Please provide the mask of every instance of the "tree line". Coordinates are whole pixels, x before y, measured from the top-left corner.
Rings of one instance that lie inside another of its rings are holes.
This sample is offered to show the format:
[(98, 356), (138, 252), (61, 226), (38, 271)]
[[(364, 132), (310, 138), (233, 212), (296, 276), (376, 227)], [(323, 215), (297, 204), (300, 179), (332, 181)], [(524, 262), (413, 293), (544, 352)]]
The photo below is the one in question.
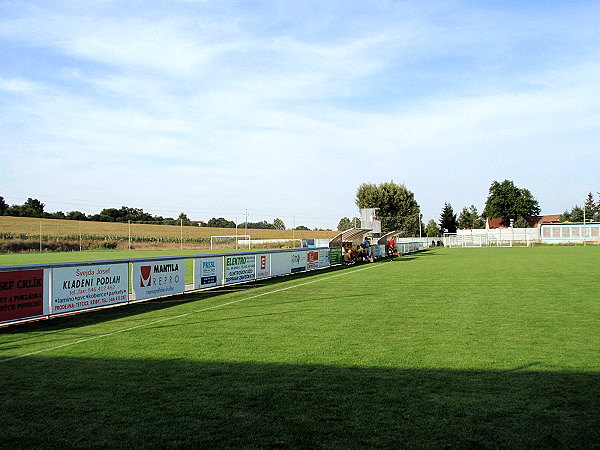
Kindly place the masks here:
[[(450, 203), (445, 203), (438, 221), (431, 219), (426, 225), (421, 222), (420, 208), (414, 197), (414, 194), (403, 185), (398, 185), (392, 181), (379, 184), (363, 183), (357, 189), (355, 202), (358, 208), (377, 208), (377, 217), (382, 223), (382, 232), (399, 231), (401, 235), (412, 236), (424, 235), (432, 237), (437, 237), (444, 233), (456, 233), (457, 229), (485, 229), (487, 218), (501, 218), (503, 226), (513, 226), (519, 228), (530, 227), (529, 218), (539, 215), (541, 210), (538, 202), (529, 189), (517, 187), (512, 180), (505, 180), (501, 182), (493, 181), (489, 189), (483, 212), (479, 213), (474, 205), (464, 206), (457, 216)], [(597, 202), (590, 191), (583, 207), (575, 206), (561, 216), (561, 221), (582, 222), (584, 218), (588, 221), (600, 221), (600, 198)], [(339, 231), (361, 226), (359, 219), (343, 217), (338, 224)]]
[[(265, 229), (285, 230), (286, 226), (282, 220), (276, 217), (272, 224), (264, 220), (257, 222), (244, 222), (239, 224), (221, 217), (217, 218), (213, 217), (206, 222), (200, 221), (193, 221), (183, 212), (176, 218), (153, 215), (140, 208), (123, 206), (119, 208), (104, 208), (97, 214), (88, 215), (80, 211), (58, 212), (45, 212), (45, 204), (34, 198), (29, 198), (21, 205), (8, 205), (4, 198), (0, 195), (0, 216), (29, 217), (38, 218), (106, 222), (128, 222), (167, 225), (175, 225), (226, 228), (234, 228)], [(299, 225), (295, 230), (310, 230), (306, 226)]]

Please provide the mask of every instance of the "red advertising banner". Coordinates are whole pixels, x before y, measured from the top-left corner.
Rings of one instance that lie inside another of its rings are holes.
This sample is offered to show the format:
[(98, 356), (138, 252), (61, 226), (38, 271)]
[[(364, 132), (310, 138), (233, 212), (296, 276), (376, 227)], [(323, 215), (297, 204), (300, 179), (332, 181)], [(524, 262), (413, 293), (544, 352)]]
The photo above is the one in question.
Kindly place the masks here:
[(44, 271), (43, 270), (32, 270), (20, 271), (0, 272), (0, 322), (31, 317), (40, 316), (44, 314)]

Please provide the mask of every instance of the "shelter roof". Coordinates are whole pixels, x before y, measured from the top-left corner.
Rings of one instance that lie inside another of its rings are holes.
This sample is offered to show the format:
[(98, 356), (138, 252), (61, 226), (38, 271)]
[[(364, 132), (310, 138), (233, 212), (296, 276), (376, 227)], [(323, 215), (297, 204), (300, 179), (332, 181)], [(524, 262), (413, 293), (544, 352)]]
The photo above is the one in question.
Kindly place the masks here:
[(378, 244), (387, 244), (390, 240), (392, 237), (396, 236), (396, 237), (400, 235), (402, 231), (399, 231), (395, 230), (387, 233), (382, 236), (378, 239)]
[(330, 240), (329, 245), (331, 247), (341, 247), (343, 242), (353, 242), (357, 240), (363, 241), (365, 235), (372, 231), (372, 229), (360, 228), (353, 228), (341, 232)]

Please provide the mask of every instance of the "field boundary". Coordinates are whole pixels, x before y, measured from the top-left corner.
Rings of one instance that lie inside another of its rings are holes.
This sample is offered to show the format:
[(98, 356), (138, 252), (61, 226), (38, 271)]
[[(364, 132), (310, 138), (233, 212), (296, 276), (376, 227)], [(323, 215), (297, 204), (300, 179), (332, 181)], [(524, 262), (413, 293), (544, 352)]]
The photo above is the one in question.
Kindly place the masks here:
[(376, 267), (376, 263), (358, 268), (353, 268), (337, 274), (327, 276), (278, 289), (219, 304), (180, 314), (175, 316), (167, 317), (115, 331), (82, 339), (52, 347), (31, 352), (3, 359), (0, 359), (0, 363), (2, 363), (56, 350), (66, 347), (88, 342), (94, 340), (108, 337), (165, 322), (216, 309), (261, 297), (316, 283), (334, 278), (353, 274)]

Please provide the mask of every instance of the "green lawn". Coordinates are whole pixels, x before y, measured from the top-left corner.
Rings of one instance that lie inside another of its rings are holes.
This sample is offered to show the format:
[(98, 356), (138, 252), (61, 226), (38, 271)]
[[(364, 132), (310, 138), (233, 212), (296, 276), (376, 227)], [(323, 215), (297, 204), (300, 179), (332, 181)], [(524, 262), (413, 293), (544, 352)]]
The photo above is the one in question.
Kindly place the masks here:
[(1, 446), (6, 448), (95, 447), (363, 448), (367, 447), (600, 448), (599, 422), (600, 398), (600, 276), (600, 249), (593, 247), (537, 247), (533, 248), (437, 249), (387, 262), (315, 272), (93, 312), (0, 330), (0, 406), (3, 420)]

